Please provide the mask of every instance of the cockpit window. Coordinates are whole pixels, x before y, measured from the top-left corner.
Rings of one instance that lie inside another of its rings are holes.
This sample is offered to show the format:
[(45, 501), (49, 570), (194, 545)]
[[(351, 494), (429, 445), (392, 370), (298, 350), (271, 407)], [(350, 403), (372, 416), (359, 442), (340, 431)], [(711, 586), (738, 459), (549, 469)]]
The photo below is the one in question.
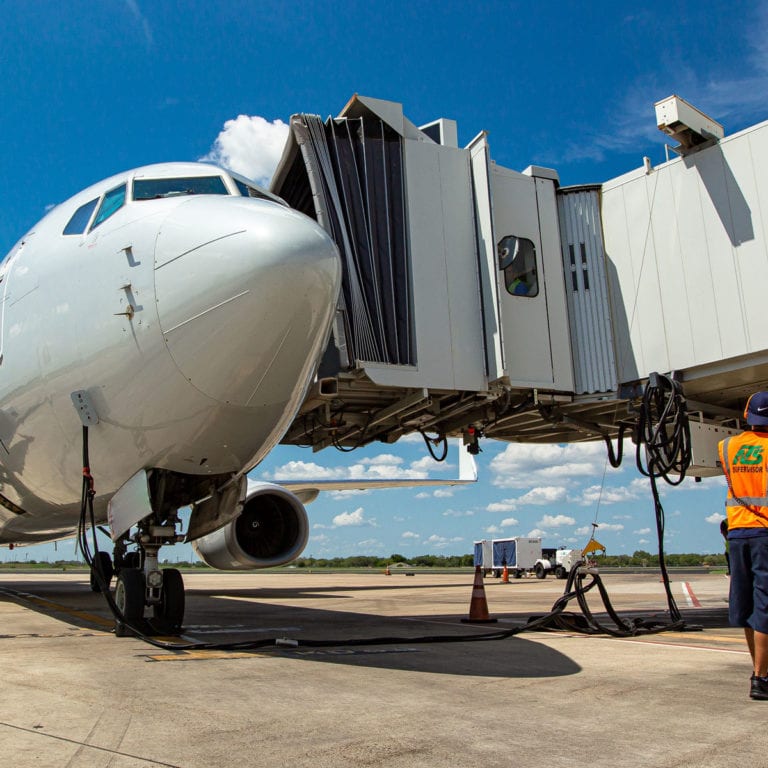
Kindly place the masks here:
[(208, 176), (204, 177), (145, 179), (135, 179), (133, 183), (133, 199), (137, 201), (170, 197), (190, 195), (225, 195), (229, 194), (222, 178), (218, 176)]
[(105, 194), (98, 212), (90, 229), (93, 230), (111, 216), (124, 205), (126, 193), (126, 185), (124, 184)]
[(73, 235), (82, 234), (85, 230), (98, 201), (98, 197), (88, 202), (78, 208), (69, 221), (63, 231), (63, 235)]
[(235, 183), (242, 196), (265, 199), (271, 199), (261, 191), (251, 186), (246, 184), (238, 179), (234, 178), (233, 180)]

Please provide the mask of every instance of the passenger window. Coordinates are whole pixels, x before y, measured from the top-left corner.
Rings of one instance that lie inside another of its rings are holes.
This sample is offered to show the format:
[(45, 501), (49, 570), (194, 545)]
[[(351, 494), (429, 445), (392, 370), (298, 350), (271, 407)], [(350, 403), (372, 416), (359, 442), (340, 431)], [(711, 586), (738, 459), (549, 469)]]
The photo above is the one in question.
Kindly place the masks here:
[(85, 230), (98, 201), (98, 197), (86, 203), (77, 209), (67, 224), (63, 231), (62, 235), (73, 235), (82, 234)]
[(101, 205), (92, 225), (91, 230), (93, 230), (111, 216), (125, 204), (126, 185), (124, 184), (119, 187), (112, 190), (106, 193), (102, 201)]
[(504, 281), (507, 292), (513, 295), (532, 297), (538, 295), (538, 279), (537, 274), (535, 245), (530, 239), (513, 236), (507, 236), (502, 239), (498, 245), (499, 263), (499, 269), (504, 272)]

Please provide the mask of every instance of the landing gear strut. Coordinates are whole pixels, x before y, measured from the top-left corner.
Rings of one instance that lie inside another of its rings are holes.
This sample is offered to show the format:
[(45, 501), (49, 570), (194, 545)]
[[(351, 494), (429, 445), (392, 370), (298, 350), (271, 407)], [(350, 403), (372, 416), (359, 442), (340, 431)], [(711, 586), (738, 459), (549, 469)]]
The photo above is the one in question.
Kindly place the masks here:
[[(120, 563), (115, 592), (115, 602), (124, 620), (117, 619), (115, 631), (117, 636), (132, 635), (131, 626), (149, 634), (176, 634), (181, 630), (185, 607), (185, 596), (182, 575), (177, 569), (159, 569), (158, 553), (161, 546), (180, 542), (184, 537), (176, 534), (177, 516), (159, 522), (154, 515), (139, 522), (137, 533), (130, 537), (125, 536), (115, 544), (115, 562)], [(146, 606), (152, 606), (153, 618), (145, 622), (144, 614)], [(128, 543), (138, 544), (139, 552), (126, 552)]]

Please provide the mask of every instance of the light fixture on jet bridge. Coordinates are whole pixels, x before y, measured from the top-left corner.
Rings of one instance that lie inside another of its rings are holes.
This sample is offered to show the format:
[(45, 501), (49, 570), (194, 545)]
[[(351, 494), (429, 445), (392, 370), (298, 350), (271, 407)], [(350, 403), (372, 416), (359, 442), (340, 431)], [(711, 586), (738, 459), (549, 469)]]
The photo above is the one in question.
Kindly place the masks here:
[(679, 146), (672, 149), (679, 154), (684, 155), (693, 150), (699, 145), (712, 141), (716, 141), (724, 137), (724, 131), (723, 126), (678, 96), (674, 95), (655, 103), (657, 126), (663, 132), (679, 142)]

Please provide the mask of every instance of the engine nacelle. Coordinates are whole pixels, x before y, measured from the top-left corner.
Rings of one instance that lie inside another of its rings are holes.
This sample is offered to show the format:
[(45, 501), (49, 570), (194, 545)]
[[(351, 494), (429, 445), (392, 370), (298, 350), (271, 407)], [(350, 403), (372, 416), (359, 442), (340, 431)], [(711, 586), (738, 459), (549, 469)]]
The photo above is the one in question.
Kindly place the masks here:
[(295, 495), (279, 486), (267, 483), (250, 484), (243, 510), (236, 518), (223, 527), (192, 542), (193, 548), (198, 556), (211, 567), (222, 570), (238, 570), (274, 567), (288, 563), (299, 557), (306, 545), (309, 533), (309, 522), (304, 506)]

